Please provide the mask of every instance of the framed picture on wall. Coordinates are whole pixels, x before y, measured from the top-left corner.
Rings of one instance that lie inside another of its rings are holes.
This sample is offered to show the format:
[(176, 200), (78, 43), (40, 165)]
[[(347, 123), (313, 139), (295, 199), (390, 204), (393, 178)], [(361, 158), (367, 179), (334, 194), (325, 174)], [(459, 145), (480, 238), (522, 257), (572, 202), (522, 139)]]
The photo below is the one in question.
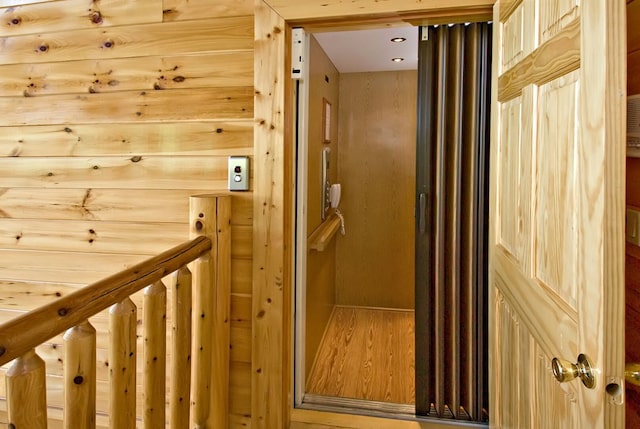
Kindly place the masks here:
[(322, 120), (323, 138), (323, 143), (330, 143), (331, 139), (331, 105), (327, 99), (323, 98), (323, 116)]

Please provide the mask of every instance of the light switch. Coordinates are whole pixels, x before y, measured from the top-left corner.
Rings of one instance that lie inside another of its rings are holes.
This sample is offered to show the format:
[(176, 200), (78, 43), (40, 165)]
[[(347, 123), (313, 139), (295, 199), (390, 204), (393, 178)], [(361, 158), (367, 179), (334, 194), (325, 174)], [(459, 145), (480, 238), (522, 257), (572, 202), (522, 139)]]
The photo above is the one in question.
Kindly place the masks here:
[(245, 156), (230, 156), (228, 159), (228, 187), (230, 191), (245, 191), (249, 190), (249, 179), (250, 175), (249, 164), (249, 157)]

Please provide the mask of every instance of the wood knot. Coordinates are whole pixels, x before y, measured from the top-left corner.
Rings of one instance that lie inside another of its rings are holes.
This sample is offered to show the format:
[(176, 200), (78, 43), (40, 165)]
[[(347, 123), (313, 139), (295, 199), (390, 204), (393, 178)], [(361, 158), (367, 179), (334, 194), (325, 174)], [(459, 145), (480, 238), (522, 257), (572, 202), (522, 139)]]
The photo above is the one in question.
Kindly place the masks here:
[(140, 162), (142, 159), (142, 157), (138, 155), (134, 155), (136, 156), (133, 156), (130, 160), (134, 163)]
[(64, 130), (64, 132), (69, 133), (73, 132), (72, 131), (72, 129), (68, 127), (65, 127)]
[(202, 222), (198, 220), (197, 222), (196, 220), (195, 227), (197, 231), (201, 231), (203, 228), (203, 224)]
[(177, 76), (172, 79), (172, 80), (177, 83), (181, 83), (185, 81), (187, 79), (183, 76)]
[(0, 346), (0, 356), (4, 355), (6, 352), (6, 348), (4, 346)]
[(221, 128), (217, 128), (216, 131), (216, 133), (220, 134), (223, 133), (224, 130)]
[(98, 11), (93, 11), (89, 16), (90, 21), (94, 24), (102, 24), (103, 22), (103, 18), (100, 12)]
[(107, 40), (103, 43), (102, 47), (108, 49), (110, 49), (114, 47), (115, 43), (111, 40)]
[(47, 52), (49, 49), (49, 48), (48, 44), (42, 44), (38, 47), (37, 51), (43, 53)]
[(79, 385), (83, 383), (84, 379), (82, 376), (79, 375), (75, 377), (74, 378), (73, 380), (74, 384)]
[(163, 90), (164, 88), (158, 83), (154, 83), (154, 90)]
[(57, 313), (58, 313), (59, 316), (62, 317), (66, 316), (68, 313), (68, 309), (64, 308), (60, 308)]
[(10, 25), (17, 25), (21, 24), (22, 20), (20, 17), (15, 17), (10, 21)]

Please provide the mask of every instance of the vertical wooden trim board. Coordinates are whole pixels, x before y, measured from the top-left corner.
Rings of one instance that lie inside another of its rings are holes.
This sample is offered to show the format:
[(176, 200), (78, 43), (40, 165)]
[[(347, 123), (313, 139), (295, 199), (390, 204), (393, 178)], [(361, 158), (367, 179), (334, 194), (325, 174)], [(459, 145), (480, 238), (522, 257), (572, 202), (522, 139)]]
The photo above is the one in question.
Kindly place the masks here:
[(284, 178), (284, 147), (285, 123), (284, 119), (285, 81), (284, 61), (285, 55), (285, 21), (261, 0), (255, 0), (255, 61), (254, 68), (255, 90), (254, 113), (255, 117), (254, 148), (255, 157), (254, 170), (255, 183), (254, 196), (253, 266), (252, 343), (252, 428), (272, 429), (285, 427), (283, 417), (286, 404), (284, 397), (285, 389), (283, 365), (287, 355), (284, 351), (284, 311), (286, 305), (284, 301), (284, 219), (285, 215), (284, 198), (285, 187)]

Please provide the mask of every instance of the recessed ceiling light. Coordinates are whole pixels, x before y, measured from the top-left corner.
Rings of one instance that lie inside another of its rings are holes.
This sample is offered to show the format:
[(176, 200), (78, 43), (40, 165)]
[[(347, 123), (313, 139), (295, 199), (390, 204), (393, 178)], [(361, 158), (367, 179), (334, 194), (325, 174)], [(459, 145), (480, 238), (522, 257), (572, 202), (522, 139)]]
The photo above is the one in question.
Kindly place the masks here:
[(392, 58), (391, 62), (392, 61), (398, 63), (404, 61), (404, 58), (396, 57), (397, 58)]
[(391, 39), (390, 38), (391, 42), (398, 43), (405, 42), (407, 39), (403, 37), (395, 37)]

